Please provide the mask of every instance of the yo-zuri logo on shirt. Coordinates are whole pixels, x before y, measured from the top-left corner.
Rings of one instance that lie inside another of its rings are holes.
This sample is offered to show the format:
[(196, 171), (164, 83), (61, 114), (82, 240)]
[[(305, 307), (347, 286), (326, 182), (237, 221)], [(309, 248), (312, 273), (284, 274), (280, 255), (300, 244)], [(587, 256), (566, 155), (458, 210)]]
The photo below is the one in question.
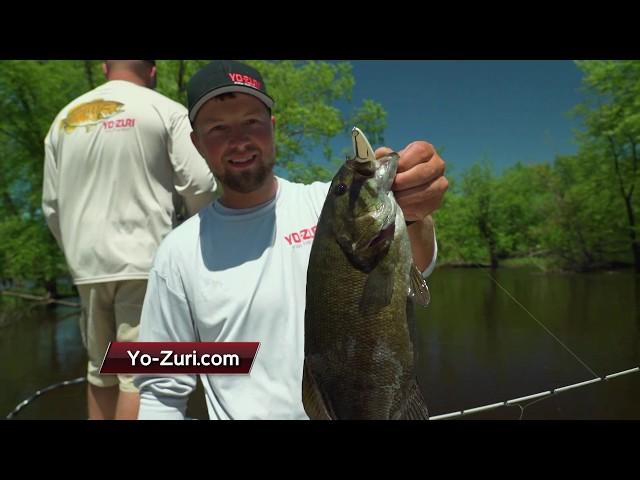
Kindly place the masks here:
[(133, 127), (135, 126), (135, 118), (120, 118), (122, 119), (109, 120), (105, 120), (103, 123), (104, 129), (124, 128)]
[(249, 76), (237, 73), (228, 73), (229, 77), (234, 83), (238, 84), (238, 83), (247, 85), (257, 89), (261, 89), (261, 82)]
[(295, 232), (290, 233), (284, 237), (288, 244), (289, 245), (300, 245), (304, 243), (308, 243), (313, 240), (316, 230), (317, 226), (314, 226), (310, 228), (305, 228)]
[(116, 101), (106, 100), (101, 98), (93, 101), (80, 104), (76, 106), (68, 112), (66, 117), (60, 122), (60, 128), (70, 135), (76, 128), (85, 127), (86, 132), (90, 132), (97, 124), (124, 111), (124, 104)]

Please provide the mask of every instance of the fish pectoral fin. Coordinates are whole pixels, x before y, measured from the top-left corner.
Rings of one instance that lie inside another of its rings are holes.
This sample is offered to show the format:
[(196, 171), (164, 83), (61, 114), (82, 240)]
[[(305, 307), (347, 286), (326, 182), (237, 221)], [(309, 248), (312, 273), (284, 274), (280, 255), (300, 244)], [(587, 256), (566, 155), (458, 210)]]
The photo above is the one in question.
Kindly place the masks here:
[(416, 380), (414, 380), (410, 388), (410, 392), (404, 405), (399, 413), (399, 420), (429, 420), (428, 408)]
[(428, 306), (431, 299), (430, 292), (425, 279), (415, 264), (412, 264), (410, 271), (410, 279), (409, 296), (417, 303), (424, 307)]
[(304, 409), (311, 420), (331, 420), (336, 418), (330, 412), (325, 403), (321, 392), (310, 369), (306, 360), (305, 359), (304, 365), (302, 387), (302, 396)]
[(381, 268), (375, 268), (368, 276), (359, 305), (360, 312), (364, 314), (374, 313), (389, 305), (392, 299), (394, 284), (394, 278), (393, 273)]

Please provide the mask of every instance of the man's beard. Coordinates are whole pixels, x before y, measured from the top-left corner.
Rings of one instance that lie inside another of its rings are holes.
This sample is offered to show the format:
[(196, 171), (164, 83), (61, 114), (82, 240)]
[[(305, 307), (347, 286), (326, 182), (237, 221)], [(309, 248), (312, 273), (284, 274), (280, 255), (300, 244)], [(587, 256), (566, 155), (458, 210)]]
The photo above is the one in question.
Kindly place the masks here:
[(271, 156), (264, 162), (257, 162), (257, 165), (245, 170), (239, 171), (226, 171), (218, 178), (224, 187), (240, 193), (250, 193), (255, 191), (262, 187), (270, 176), (273, 167), (275, 163), (275, 158)]

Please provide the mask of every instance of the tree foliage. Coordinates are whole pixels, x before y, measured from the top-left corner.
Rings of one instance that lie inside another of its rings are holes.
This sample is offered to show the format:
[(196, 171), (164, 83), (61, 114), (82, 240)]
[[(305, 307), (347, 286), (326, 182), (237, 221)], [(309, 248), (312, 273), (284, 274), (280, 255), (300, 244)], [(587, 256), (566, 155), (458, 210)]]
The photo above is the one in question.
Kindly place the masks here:
[[(43, 284), (67, 274), (63, 256), (48, 231), (42, 216), (41, 201), (43, 166), (43, 140), (55, 115), (71, 100), (105, 81), (99, 61), (0, 61), (0, 155), (3, 167), (0, 171), (0, 234), (3, 241), (0, 247), (0, 279), (28, 280)], [(280, 170), (292, 180), (307, 182), (330, 179), (339, 158), (331, 149), (331, 140), (345, 134), (354, 121), (368, 134), (373, 142), (382, 142), (385, 125), (385, 112), (381, 105), (370, 99), (346, 111), (337, 106), (338, 102), (349, 104), (355, 80), (349, 62), (247, 61), (262, 72), (270, 94), (276, 101), (273, 112), (277, 119), (276, 135), (277, 163)], [(158, 74), (157, 90), (186, 106), (186, 86), (189, 79), (207, 60), (162, 60), (157, 62)], [(311, 155), (322, 151), (322, 159)]]

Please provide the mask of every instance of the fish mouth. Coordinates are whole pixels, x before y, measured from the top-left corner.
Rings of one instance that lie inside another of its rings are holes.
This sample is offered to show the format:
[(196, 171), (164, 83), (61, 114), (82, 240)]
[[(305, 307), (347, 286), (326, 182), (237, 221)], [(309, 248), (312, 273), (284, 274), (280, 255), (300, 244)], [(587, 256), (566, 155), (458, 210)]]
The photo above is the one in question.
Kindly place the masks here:
[(374, 247), (379, 244), (386, 240), (392, 240), (394, 236), (395, 232), (395, 223), (391, 223), (390, 225), (380, 231), (380, 233), (369, 242), (368, 247), (370, 248)]
[(398, 159), (399, 157), (397, 153), (393, 152), (377, 160), (376, 179), (378, 183), (378, 187), (381, 194), (388, 195), (391, 193), (391, 188), (397, 172), (398, 164)]
[(355, 126), (352, 131), (353, 152), (352, 167), (356, 173), (369, 177), (367, 181), (371, 189), (371, 194), (377, 197), (375, 201), (377, 205), (374, 212), (370, 211), (365, 215), (381, 226), (378, 234), (366, 244), (358, 242), (355, 243), (370, 248), (393, 240), (395, 233), (395, 221), (397, 206), (394, 195), (391, 189), (397, 172), (399, 156), (396, 152), (391, 152), (377, 159), (375, 153), (364, 133)]
[(397, 172), (399, 156), (395, 151), (376, 159), (375, 152), (367, 138), (361, 130), (353, 126), (352, 133), (352, 143), (354, 155), (352, 160), (356, 171), (365, 172), (370, 173), (364, 176), (370, 176), (375, 179), (377, 191), (382, 195), (386, 195), (390, 191)]

